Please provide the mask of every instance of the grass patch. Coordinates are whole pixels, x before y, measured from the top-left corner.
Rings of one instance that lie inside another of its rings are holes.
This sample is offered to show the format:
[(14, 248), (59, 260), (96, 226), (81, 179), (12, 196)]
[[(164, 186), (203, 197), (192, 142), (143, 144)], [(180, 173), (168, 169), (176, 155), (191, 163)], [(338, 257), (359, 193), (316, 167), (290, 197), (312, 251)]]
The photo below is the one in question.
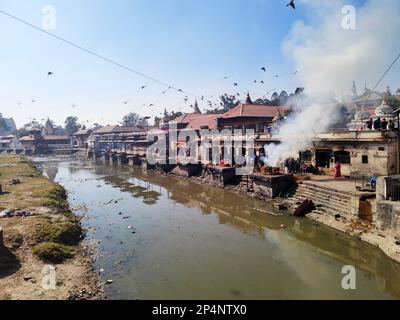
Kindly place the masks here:
[[(51, 181), (42, 175), (31, 160), (18, 155), (0, 155), (0, 182), (3, 186), (5, 193), (0, 196), (0, 208), (8, 209), (15, 208), (21, 208), (28, 211), (35, 212), (34, 216), (24, 219), (15, 219), (14, 223), (19, 226), (22, 226), (25, 231), (23, 239), (20, 234), (15, 234), (13, 239), (9, 239), (9, 243), (16, 248), (22, 245), (25, 237), (27, 245), (33, 246), (33, 253), (38, 257), (43, 260), (55, 263), (60, 263), (67, 259), (72, 258), (82, 237), (83, 232), (78, 218), (71, 213), (68, 202), (66, 190), (60, 185)], [(12, 179), (17, 179), (21, 180), (21, 184), (17, 185), (9, 185), (8, 182)]]
[[(16, 207), (27, 209), (44, 206), (52, 208), (56, 211), (63, 212), (68, 211), (67, 193), (62, 186), (49, 180), (43, 176), (30, 160), (20, 156), (14, 155), (0, 155), (0, 182), (3, 186), (4, 191), (8, 192), (0, 197), (0, 207), (5, 207), (1, 203), (8, 204), (12, 203)], [(12, 179), (19, 179), (22, 183), (19, 185), (9, 186), (8, 181)]]
[(72, 216), (64, 215), (53, 219), (49, 217), (45, 218), (42, 222), (37, 225), (36, 229), (35, 242), (38, 243), (47, 242), (51, 242), (69, 245), (76, 245), (81, 241), (82, 230), (78, 219)]
[(50, 242), (46, 242), (39, 245), (35, 247), (33, 251), (35, 255), (36, 255), (41, 259), (48, 262), (53, 263), (61, 263), (67, 259), (71, 259), (74, 255), (75, 251), (73, 247), (57, 243)]
[(42, 205), (62, 210), (67, 210), (68, 208), (67, 195), (66, 191), (61, 185), (54, 183), (45, 191), (44, 197), (42, 201)]

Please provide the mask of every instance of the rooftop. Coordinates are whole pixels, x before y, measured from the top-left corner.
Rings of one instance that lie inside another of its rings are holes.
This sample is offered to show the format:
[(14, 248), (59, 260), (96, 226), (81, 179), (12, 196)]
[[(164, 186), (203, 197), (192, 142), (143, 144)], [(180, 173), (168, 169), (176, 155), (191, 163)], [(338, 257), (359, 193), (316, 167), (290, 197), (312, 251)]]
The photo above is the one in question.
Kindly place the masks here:
[(94, 130), (90, 129), (82, 129), (78, 130), (76, 133), (72, 134), (75, 136), (80, 135), (85, 135), (89, 134)]
[(35, 137), (30, 136), (26, 136), (19, 139), (21, 141), (33, 141), (42, 140), (46, 141), (63, 140), (70, 140), (70, 137), (65, 135), (48, 135), (46, 136), (40, 136), (33, 138)]
[(101, 128), (94, 131), (93, 130), (93, 134), (100, 134), (115, 133), (119, 133), (138, 132), (143, 131), (143, 128), (139, 127), (133, 127), (114, 125), (108, 125), (106, 126)]
[(225, 118), (248, 117), (256, 117), (273, 118), (279, 114), (290, 109), (289, 107), (285, 106), (269, 106), (265, 105), (245, 104), (241, 104), (236, 107), (221, 115), (221, 118)]

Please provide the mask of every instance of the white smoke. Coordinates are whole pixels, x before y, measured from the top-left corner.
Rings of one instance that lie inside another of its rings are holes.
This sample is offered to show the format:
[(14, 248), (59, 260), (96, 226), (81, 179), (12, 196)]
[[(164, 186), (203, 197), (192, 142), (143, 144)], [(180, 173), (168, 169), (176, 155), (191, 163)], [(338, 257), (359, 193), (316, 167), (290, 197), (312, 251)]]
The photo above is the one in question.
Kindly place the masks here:
[(353, 79), (362, 84), (367, 83), (372, 87), (381, 75), (396, 56), (400, 50), (399, 34), (400, 30), (400, 0), (368, 0), (361, 8), (357, 8), (355, 17), (356, 29), (345, 30), (341, 22), (346, 18), (342, 11), (343, 6), (347, 5), (349, 1), (301, 0), (297, 6), (306, 6), (313, 21), (309, 26), (302, 21), (296, 22), (283, 44), (283, 50), (287, 57), (292, 60), (298, 71), (309, 98), (301, 103), (295, 102), (295, 112), (280, 129), (281, 145), (267, 145), (266, 150), (269, 165), (275, 165), (286, 158), (298, 155), (298, 152), (306, 149), (311, 146), (315, 133), (326, 131), (335, 121), (337, 103), (326, 97), (349, 95)]

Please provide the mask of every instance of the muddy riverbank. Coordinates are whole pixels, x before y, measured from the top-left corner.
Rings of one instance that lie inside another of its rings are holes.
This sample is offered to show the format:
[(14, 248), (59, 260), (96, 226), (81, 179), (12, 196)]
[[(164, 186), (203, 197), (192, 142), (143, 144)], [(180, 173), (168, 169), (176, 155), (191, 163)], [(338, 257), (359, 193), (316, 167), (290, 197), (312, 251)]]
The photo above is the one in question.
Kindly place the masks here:
[[(100, 273), (103, 281), (112, 280), (105, 288), (108, 299), (345, 299), (383, 299), (400, 298), (400, 268), (379, 250), (358, 240), (308, 219), (299, 219), (279, 210), (280, 216), (265, 214), (274, 212), (274, 208), (268, 203), (243, 195), (178, 177), (161, 175), (151, 171), (144, 172), (139, 168), (111, 166), (82, 159), (43, 159), (36, 159), (46, 175), (67, 188), (70, 204), (76, 214), (83, 217), (82, 223), (87, 232), (88, 240), (97, 244), (95, 271)], [(341, 286), (343, 265), (355, 266), (357, 273), (357, 290), (345, 291)]]
[(0, 225), (3, 229), (4, 245), (0, 250), (0, 299), (26, 300), (49, 299), (96, 299), (102, 297), (102, 287), (97, 277), (93, 272), (93, 261), (89, 254), (90, 247), (82, 242), (84, 234), (80, 221), (70, 210), (65, 189), (58, 184), (50, 181), (39, 172), (31, 161), (19, 156), (11, 155), (0, 155), (0, 181), (2, 191), (0, 195)]

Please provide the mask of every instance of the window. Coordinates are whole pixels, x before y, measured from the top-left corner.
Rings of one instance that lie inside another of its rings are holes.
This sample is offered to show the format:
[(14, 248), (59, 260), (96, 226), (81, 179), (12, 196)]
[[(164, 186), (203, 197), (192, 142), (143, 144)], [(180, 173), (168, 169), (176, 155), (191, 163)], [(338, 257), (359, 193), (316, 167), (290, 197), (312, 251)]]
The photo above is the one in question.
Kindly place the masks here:
[(351, 164), (351, 159), (350, 152), (346, 151), (336, 151), (338, 152), (334, 152), (334, 161), (343, 164)]
[(311, 162), (312, 158), (312, 154), (311, 151), (307, 150), (308, 151), (300, 152), (300, 160), (306, 162)]
[(367, 155), (363, 155), (362, 158), (362, 163), (364, 164), (368, 164), (368, 156)]
[(378, 151), (385, 151), (385, 147), (378, 147)]

